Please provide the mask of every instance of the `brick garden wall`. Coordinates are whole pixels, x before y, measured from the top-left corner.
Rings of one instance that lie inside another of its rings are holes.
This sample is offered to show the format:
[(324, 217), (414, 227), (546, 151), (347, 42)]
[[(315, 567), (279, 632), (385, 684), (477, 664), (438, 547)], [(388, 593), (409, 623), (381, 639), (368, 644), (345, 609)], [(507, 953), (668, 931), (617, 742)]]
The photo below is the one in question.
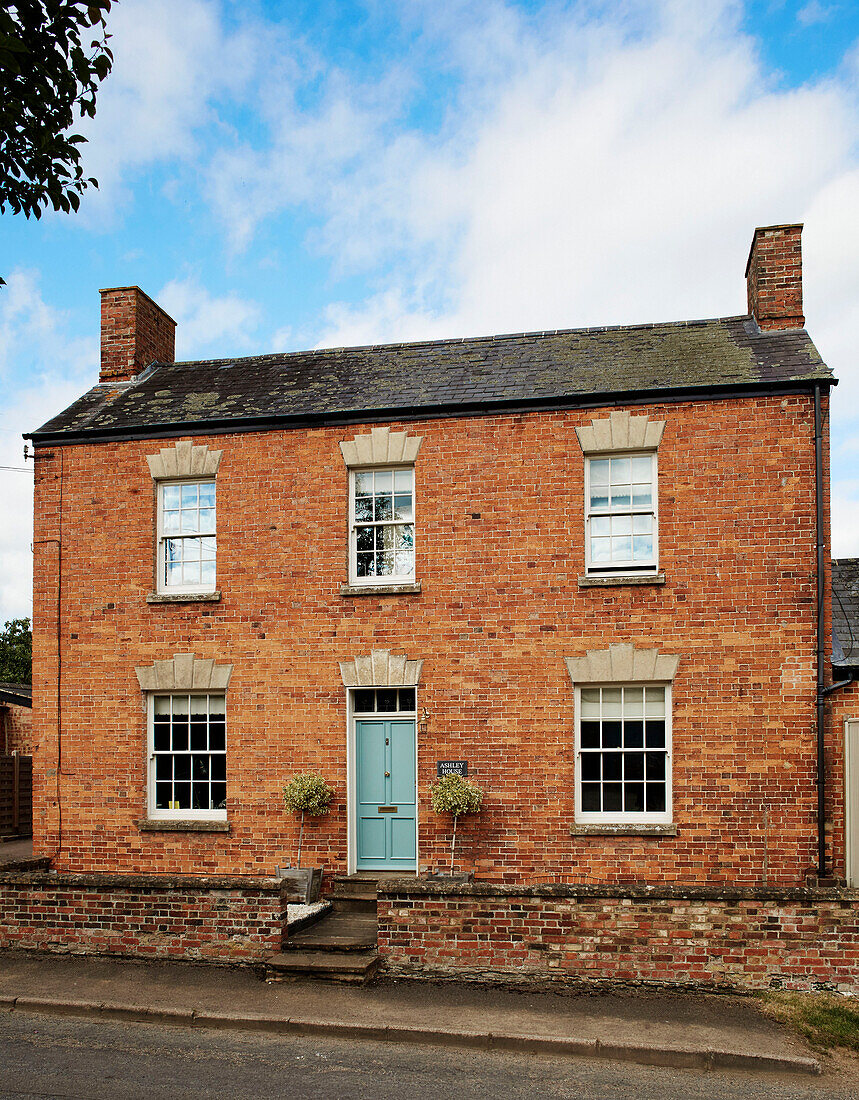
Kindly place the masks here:
[(16, 752), (22, 755), (32, 755), (34, 744), (31, 708), (12, 704), (0, 704), (0, 753), (10, 754)]
[(483, 883), (454, 889), (418, 883), (405, 890), (403, 883), (379, 888), (379, 946), (386, 972), (417, 977), (492, 980), (529, 984), (564, 983), (588, 986), (675, 986), (702, 989), (832, 989), (859, 994), (859, 891), (685, 890), (655, 887), (620, 890), (551, 886), (509, 891)]
[[(810, 394), (652, 405), (631, 412), (667, 422), (658, 454), (661, 586), (580, 588), (576, 579), (584, 573), (583, 458), (574, 429), (610, 414), (610, 408), (390, 424), (425, 438), (416, 466), (418, 594), (360, 597), (340, 595), (347, 576), (348, 479), (338, 443), (369, 429), (359, 426), (200, 436), (192, 442), (224, 450), (218, 476), (218, 603), (147, 604), (154, 583), (155, 493), (145, 458), (173, 439), (40, 448), (37, 454), (34, 598), (35, 848), (60, 870), (268, 875), (294, 855), (299, 822), (283, 808), (281, 788), (296, 771), (319, 770), (337, 793), (329, 816), (306, 823), (305, 862), (346, 870), (346, 702), (337, 662), (381, 648), (425, 659), (417, 704), (426, 715), (418, 740), (419, 863), (422, 869), (446, 864), (450, 822), (429, 811), (428, 792), (438, 759), (468, 759), (469, 773), (486, 791), (483, 813), (462, 823), (459, 864), (491, 880), (513, 883), (540, 879), (578, 883), (799, 884), (815, 862), (815, 541), (813, 420)], [(681, 654), (673, 694), (674, 836), (574, 836), (574, 757), (573, 689), (563, 659), (620, 642)], [(227, 700), (229, 833), (145, 833), (136, 824), (146, 815), (146, 719), (134, 668), (181, 652), (234, 665)], [(837, 795), (828, 809), (834, 837), (844, 828)], [(59, 541), (62, 545), (61, 618), (56, 622)]]
[(283, 902), (280, 884), (261, 879), (234, 880), (177, 878), (142, 876), (65, 875), (8, 872), (0, 874), (0, 947), (66, 953), (194, 960), (228, 964), (257, 964), (281, 948)]

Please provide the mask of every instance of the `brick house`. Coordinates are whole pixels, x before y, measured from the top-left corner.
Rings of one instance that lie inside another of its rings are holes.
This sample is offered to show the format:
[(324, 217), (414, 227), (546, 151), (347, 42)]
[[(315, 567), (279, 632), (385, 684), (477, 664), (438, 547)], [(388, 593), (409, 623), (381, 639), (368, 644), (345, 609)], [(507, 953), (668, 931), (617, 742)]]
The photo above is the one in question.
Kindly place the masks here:
[(102, 291), (101, 375), (98, 385), (35, 432), (34, 719), (36, 733), (35, 846), (60, 872), (269, 877), (293, 856), (299, 823), (283, 808), (282, 787), (297, 771), (319, 771), (336, 791), (332, 812), (305, 827), (305, 861), (335, 871), (423, 872), (445, 865), (451, 822), (432, 813), (427, 792), (442, 761), (463, 761), (485, 794), (483, 811), (462, 823), (458, 864), (488, 883), (780, 887), (845, 876), (844, 734), (823, 691), (829, 683), (828, 396), (834, 380), (803, 327), (800, 225), (756, 229), (747, 267), (749, 315), (701, 321), (548, 332), (174, 363), (174, 321), (136, 286)]

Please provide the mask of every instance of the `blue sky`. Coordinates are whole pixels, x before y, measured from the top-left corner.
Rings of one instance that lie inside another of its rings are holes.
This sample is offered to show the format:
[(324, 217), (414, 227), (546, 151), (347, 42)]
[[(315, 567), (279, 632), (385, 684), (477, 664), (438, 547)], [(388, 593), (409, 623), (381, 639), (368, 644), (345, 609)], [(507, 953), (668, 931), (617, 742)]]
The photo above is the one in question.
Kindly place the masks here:
[[(99, 287), (139, 284), (177, 318), (177, 355), (189, 358), (430, 337), (727, 315), (745, 312), (744, 264), (755, 225), (804, 221), (805, 309), (809, 331), (840, 379), (833, 411), (833, 541), (837, 555), (859, 555), (859, 368), (853, 351), (859, 330), (859, 6), (849, 0), (739, 3), (697, 0), (630, 0), (621, 3), (470, 0), (292, 0), (280, 3), (243, 0), (118, 0), (110, 19), (116, 63), (87, 134), (83, 161), (102, 186), (86, 196), (78, 216), (0, 217), (0, 270), (9, 283), (0, 293), (0, 466), (22, 466), (21, 438), (97, 380)], [(0, 469), (0, 623), (30, 610), (31, 475)]]

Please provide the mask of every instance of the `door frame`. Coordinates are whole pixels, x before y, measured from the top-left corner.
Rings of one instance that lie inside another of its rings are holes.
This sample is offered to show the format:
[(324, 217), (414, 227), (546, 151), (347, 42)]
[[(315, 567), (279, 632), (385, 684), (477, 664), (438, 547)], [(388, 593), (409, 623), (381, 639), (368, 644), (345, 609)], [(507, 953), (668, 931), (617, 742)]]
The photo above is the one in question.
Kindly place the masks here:
[[(353, 706), (354, 691), (361, 689), (347, 688), (346, 728), (347, 757), (347, 875), (354, 875), (357, 870), (357, 778), (356, 755), (356, 719)], [(419, 760), (417, 687), (415, 686), (416, 703), (414, 711), (383, 712), (361, 715), (359, 720), (397, 720), (412, 721), (415, 735), (415, 863), (414, 872), (417, 873), (420, 857), (419, 843), (420, 827), (418, 789)]]
[[(851, 792), (859, 787), (859, 718), (849, 718), (844, 721), (845, 795), (845, 870), (848, 886), (859, 889), (859, 794), (855, 795)], [(857, 874), (850, 875), (855, 862)], [(855, 748), (851, 742), (851, 733), (855, 742)]]

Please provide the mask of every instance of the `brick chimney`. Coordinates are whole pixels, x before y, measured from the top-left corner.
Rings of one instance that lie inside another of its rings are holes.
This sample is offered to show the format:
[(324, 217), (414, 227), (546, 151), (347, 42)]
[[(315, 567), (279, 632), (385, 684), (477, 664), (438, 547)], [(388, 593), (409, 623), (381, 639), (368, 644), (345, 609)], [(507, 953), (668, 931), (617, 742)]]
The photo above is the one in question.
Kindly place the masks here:
[(801, 240), (802, 224), (759, 227), (755, 231), (746, 267), (748, 310), (762, 330), (785, 330), (803, 328), (805, 323), (802, 304), (802, 271)]
[(101, 290), (101, 355), (100, 382), (129, 380), (153, 362), (173, 362), (175, 358), (175, 321), (155, 302), (137, 286)]

